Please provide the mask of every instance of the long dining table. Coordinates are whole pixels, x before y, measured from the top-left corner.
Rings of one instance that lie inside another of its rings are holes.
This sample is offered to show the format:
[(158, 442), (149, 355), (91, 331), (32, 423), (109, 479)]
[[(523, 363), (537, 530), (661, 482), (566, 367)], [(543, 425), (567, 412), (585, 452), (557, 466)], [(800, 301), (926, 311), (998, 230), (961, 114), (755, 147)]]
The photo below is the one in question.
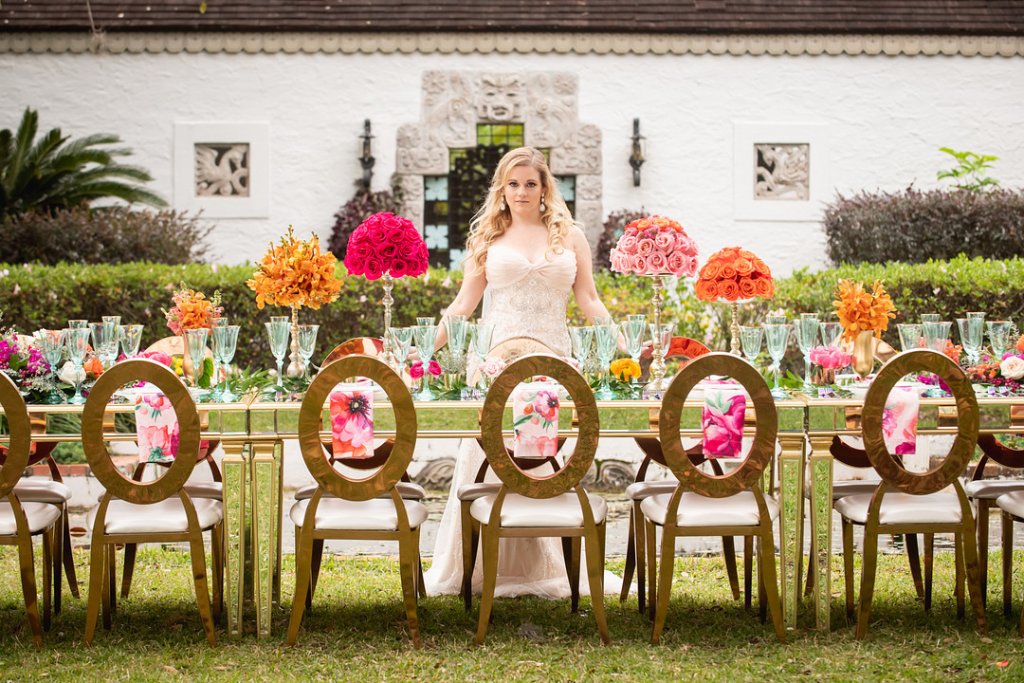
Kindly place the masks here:
[[(274, 605), (280, 605), (283, 505), (284, 441), (298, 439), (297, 429), (301, 400), (270, 401), (254, 396), (232, 403), (200, 403), (203, 440), (218, 441), (224, 453), (221, 464), (225, 521), (225, 606), (228, 636), (254, 631), (259, 638), (270, 636)], [(829, 449), (835, 436), (860, 436), (859, 416), (864, 402), (859, 398), (816, 398), (797, 392), (775, 403), (778, 419), (777, 463), (765, 476), (765, 488), (778, 494), (780, 505), (779, 535), (781, 595), (786, 628), (798, 627), (803, 583), (805, 512), (808, 508), (817, 577), (809, 605), (813, 612), (813, 628), (826, 631), (831, 628), (832, 494), (834, 459)], [(482, 400), (415, 402), (418, 439), (457, 439), (478, 437)], [(647, 437), (657, 434), (660, 399), (598, 401), (601, 439)], [(1024, 434), (1024, 397), (980, 397), (981, 433)], [(953, 434), (956, 430), (956, 409), (952, 398), (922, 398), (918, 435)], [(374, 437), (383, 440), (394, 433), (394, 416), (385, 398), (374, 402)], [(58, 424), (51, 416), (81, 414), (82, 406), (31, 404), (30, 415)], [(699, 439), (701, 399), (687, 400), (682, 435)], [(80, 441), (80, 433), (48, 427), (46, 433), (33, 434), (33, 440), (58, 443)], [(563, 401), (560, 433), (572, 438), (571, 401)], [(115, 433), (111, 428), (106, 435), (107, 441), (133, 441), (135, 433)], [(110, 404), (108, 414), (131, 413), (132, 404)], [(744, 434), (753, 434), (754, 408), (749, 405)], [(321, 432), (323, 440), (330, 441), (331, 431)], [(811, 488), (805, 499), (805, 485)]]

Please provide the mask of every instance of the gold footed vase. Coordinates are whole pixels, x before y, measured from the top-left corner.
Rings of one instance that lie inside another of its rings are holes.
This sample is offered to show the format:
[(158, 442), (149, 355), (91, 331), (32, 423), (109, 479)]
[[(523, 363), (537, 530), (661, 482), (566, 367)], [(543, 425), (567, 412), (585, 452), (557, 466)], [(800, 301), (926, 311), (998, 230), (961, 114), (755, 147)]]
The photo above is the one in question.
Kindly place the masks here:
[(285, 374), (290, 377), (301, 377), (304, 373), (304, 369), (299, 352), (298, 317), (298, 306), (292, 306), (291, 311), (292, 322), (291, 323), (291, 337), (289, 363), (286, 369)]
[(853, 357), (852, 367), (857, 374), (862, 380), (872, 373), (875, 360), (874, 355), (875, 343), (874, 332), (866, 330), (858, 333), (854, 340)]

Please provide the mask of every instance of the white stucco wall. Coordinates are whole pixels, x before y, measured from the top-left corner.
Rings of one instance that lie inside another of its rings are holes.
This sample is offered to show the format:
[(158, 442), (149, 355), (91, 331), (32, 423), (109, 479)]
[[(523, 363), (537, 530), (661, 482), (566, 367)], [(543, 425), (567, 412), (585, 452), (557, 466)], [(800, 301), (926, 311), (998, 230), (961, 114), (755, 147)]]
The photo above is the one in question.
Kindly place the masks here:
[[(522, 71), (569, 71), (579, 76), (579, 119), (603, 129), (603, 211), (642, 207), (682, 220), (705, 254), (733, 242), (755, 249), (780, 275), (802, 266), (821, 267), (825, 262), (824, 237), (817, 222), (738, 221), (734, 217), (733, 122), (824, 123), (831, 141), (828, 167), (831, 189), (849, 193), (862, 188), (896, 190), (912, 182), (923, 189), (937, 185), (934, 172), (951, 164), (937, 149), (946, 146), (1000, 155), (993, 175), (1009, 186), (1024, 186), (1024, 126), (1020, 125), (1024, 90), (1024, 64), (1019, 57), (891, 56), (789, 56), (554, 54), (24, 54), (0, 53), (0, 127), (15, 127), (25, 106), (39, 109), (42, 128), (58, 126), (74, 136), (103, 131), (118, 133), (136, 153), (132, 161), (149, 169), (155, 177), (154, 189), (172, 199), (174, 123), (268, 121), (270, 128), (269, 218), (215, 220), (213, 259), (231, 263), (255, 259), (289, 224), (328, 237), (334, 212), (350, 197), (361, 171), (358, 162), (363, 118), (372, 118), (376, 159), (374, 189), (383, 189), (394, 169), (397, 127), (420, 119), (421, 75), (425, 70)], [(641, 187), (633, 187), (628, 160), (632, 118), (639, 117), (648, 148)]]

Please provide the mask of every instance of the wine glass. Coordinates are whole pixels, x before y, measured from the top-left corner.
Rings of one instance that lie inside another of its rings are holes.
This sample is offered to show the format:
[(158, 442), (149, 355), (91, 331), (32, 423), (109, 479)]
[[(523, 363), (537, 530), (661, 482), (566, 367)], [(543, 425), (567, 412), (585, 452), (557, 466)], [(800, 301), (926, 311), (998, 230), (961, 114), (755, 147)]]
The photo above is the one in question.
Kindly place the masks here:
[(989, 339), (993, 354), (993, 362), (1000, 362), (1010, 343), (1009, 337), (1013, 324), (1009, 321), (989, 321), (985, 323), (989, 335)]
[(491, 348), (494, 329), (494, 325), (490, 323), (485, 323), (479, 319), (472, 329), (471, 342), (472, 349), (477, 358), (481, 361), (485, 360)]
[(918, 323), (899, 323), (897, 326), (902, 351), (906, 351), (919, 348), (923, 331), (923, 325)]
[(55, 385), (43, 401), (47, 404), (61, 404), (65, 402), (65, 396), (55, 387), (57, 368), (63, 356), (68, 334), (66, 330), (42, 330), (38, 337), (40, 341), (40, 351), (50, 367), (50, 382)]
[(141, 343), (142, 333), (144, 326), (140, 324), (131, 324), (127, 325), (120, 325), (118, 328), (118, 334), (123, 354), (128, 358), (132, 358), (137, 357)]
[(976, 365), (980, 359), (980, 352), (983, 341), (984, 326), (984, 322), (983, 318), (957, 318), (956, 321), (963, 349), (967, 356), (969, 365)]
[(462, 315), (446, 315), (443, 319), (448, 338), (447, 342), (450, 354), (454, 365), (458, 367), (465, 352), (467, 337), (468, 325), (466, 316)]
[(192, 368), (192, 393), (194, 397), (198, 397), (199, 393), (199, 383), (203, 373), (203, 365), (205, 358), (206, 346), (210, 330), (207, 328), (194, 328), (185, 330), (188, 357), (191, 362)]
[(614, 395), (610, 386), (610, 364), (616, 353), (618, 341), (618, 326), (608, 318), (595, 318), (595, 330), (597, 357), (602, 374), (601, 385), (595, 393), (595, 398), (605, 400), (613, 399)]
[(88, 329), (88, 320), (84, 319), (68, 319), (68, 329)]
[(926, 323), (936, 323), (941, 321), (941, 315), (937, 313), (925, 313), (920, 315), (922, 325)]
[(218, 392), (217, 386), (219, 383), (220, 371), (218, 354), (215, 345), (216, 341), (214, 337), (214, 331), (219, 328), (228, 326), (228, 318), (225, 316), (221, 316), (211, 321), (210, 332), (211, 349), (213, 357), (213, 371), (212, 394), (216, 395)]
[(315, 324), (303, 324), (298, 326), (298, 351), (300, 359), (302, 363), (302, 375), (304, 379), (309, 379), (309, 365), (311, 358), (314, 354), (319, 325)]
[(780, 364), (785, 354), (789, 339), (790, 325), (783, 323), (765, 323), (764, 326), (767, 349), (772, 361), (771, 368), (774, 374), (774, 385), (772, 391), (773, 398), (784, 399), (788, 396), (779, 386), (780, 372)]
[(77, 405), (84, 404), (86, 400), (81, 393), (81, 387), (86, 375), (84, 368), (84, 361), (88, 352), (91, 330), (87, 328), (69, 328), (66, 342), (69, 359), (74, 366), (75, 372), (73, 379), (75, 394), (67, 402)]
[[(227, 370), (235, 355), (240, 325), (221, 325), (212, 328), (212, 348), (215, 359), (224, 371), (223, 387), (216, 391), (215, 398), (224, 403), (233, 402), (238, 397), (228, 389)], [(216, 385), (219, 378), (216, 374), (214, 378)]]
[(113, 322), (101, 322), (97, 323), (88, 323), (92, 338), (94, 352), (99, 359), (104, 370), (109, 368), (113, 363), (116, 358), (118, 346), (118, 341), (116, 333), (117, 327)]
[(651, 335), (652, 339), (658, 338), (660, 343), (662, 359), (667, 358), (671, 344), (671, 340), (677, 326), (673, 323), (662, 323), (659, 328), (653, 323), (649, 323), (648, 328)]
[(798, 322), (795, 328), (798, 346), (804, 357), (805, 367), (805, 375), (804, 382), (805, 386), (811, 386), (810, 371), (811, 362), (810, 359), (810, 350), (814, 348), (819, 329), (819, 321), (816, 313), (802, 313)]
[(646, 331), (646, 315), (640, 314), (626, 315), (626, 320), (622, 324), (622, 330), (626, 345), (627, 353), (633, 361), (639, 363)]
[(388, 331), (400, 374), (405, 371), (405, 366), (413, 339), (414, 327), (396, 327), (392, 326)]
[(265, 323), (269, 339), (271, 352), (276, 361), (277, 369), (277, 391), (284, 392), (283, 377), (284, 360), (287, 354), (289, 345), (289, 336), (291, 325), (288, 316), (272, 316), (270, 322)]
[(838, 346), (838, 341), (843, 330), (842, 325), (837, 322), (820, 322), (819, 325), (822, 345), (826, 347), (833, 348)]
[(590, 361), (595, 334), (595, 327), (591, 326), (573, 326), (568, 328), (569, 332), (573, 356), (579, 365), (580, 374), (584, 374)]
[(751, 364), (755, 364), (761, 348), (764, 334), (764, 329), (760, 326), (740, 326), (740, 341), (744, 355)]
[(429, 365), (433, 356), (437, 330), (433, 317), (417, 317), (414, 332), (415, 342), (423, 367), (424, 372), (421, 389), (415, 396), (416, 400), (428, 401), (437, 397), (430, 388), (429, 375)]
[(952, 323), (949, 321), (936, 321), (934, 322), (926, 322), (922, 324), (926, 347), (940, 353), (944, 353), (949, 339)]

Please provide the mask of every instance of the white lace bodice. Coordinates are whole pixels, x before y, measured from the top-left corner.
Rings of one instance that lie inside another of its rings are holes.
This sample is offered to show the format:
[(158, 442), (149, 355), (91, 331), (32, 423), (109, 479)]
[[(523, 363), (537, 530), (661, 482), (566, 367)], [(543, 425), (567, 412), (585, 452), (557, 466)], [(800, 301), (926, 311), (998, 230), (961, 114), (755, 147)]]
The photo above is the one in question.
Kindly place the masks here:
[(490, 301), (484, 316), (485, 321), (495, 325), (492, 346), (513, 337), (528, 337), (541, 342), (560, 355), (570, 356), (571, 350), (566, 323), (567, 302), (576, 277), (576, 260), (574, 251), (567, 249), (558, 254), (550, 253), (540, 262), (532, 262), (519, 251), (500, 245), (494, 245), (487, 250), (486, 273)]

